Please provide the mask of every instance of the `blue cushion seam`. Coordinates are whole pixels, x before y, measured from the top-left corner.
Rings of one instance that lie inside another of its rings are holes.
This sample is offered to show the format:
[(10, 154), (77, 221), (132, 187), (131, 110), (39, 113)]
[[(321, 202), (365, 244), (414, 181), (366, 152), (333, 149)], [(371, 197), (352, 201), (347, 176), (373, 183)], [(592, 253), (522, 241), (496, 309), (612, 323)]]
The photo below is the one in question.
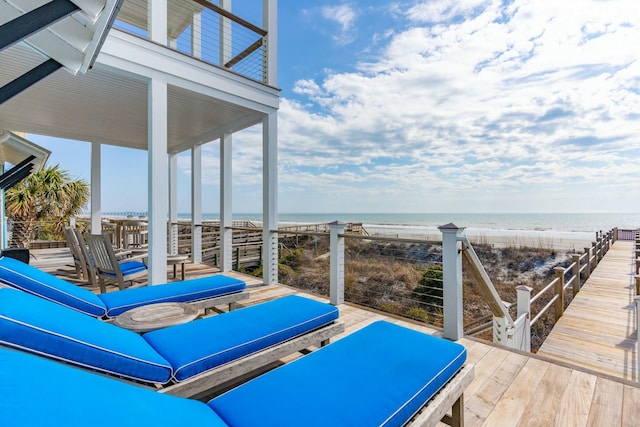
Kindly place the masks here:
[[(94, 304), (86, 300), (79, 298), (75, 295), (70, 294), (50, 285), (25, 275), (24, 274), (14, 270), (11, 270), (4, 266), (0, 266), (0, 270), (1, 269), (32, 281), (48, 289), (52, 290), (68, 297), (75, 300), (80, 301), (86, 304), (100, 309), (105, 312), (105, 308)], [(0, 278), (0, 281), (8, 285), (26, 292), (31, 294), (35, 294), (49, 300), (74, 309), (78, 310), (76, 307), (71, 307), (56, 300), (48, 298), (43, 295), (34, 292), (24, 287), (3, 278)]]
[(124, 377), (135, 381), (139, 381), (148, 384), (166, 384), (172, 379), (170, 378), (164, 383), (150, 381), (149, 379), (138, 377), (120, 372), (112, 371), (103, 367), (99, 367), (60, 356), (52, 354), (28, 347), (26, 347), (9, 342), (0, 340), (0, 344), (4, 344), (9, 348), (13, 348), (25, 351), (25, 352), (38, 355), (47, 358), (70, 364), (70, 365), (82, 367), (90, 370), (97, 371), (118, 377)]
[[(209, 290), (204, 290), (188, 293), (180, 293), (146, 300), (134, 303), (124, 304), (114, 306), (109, 309), (106, 314), (109, 316), (112, 311), (123, 309), (126, 307), (135, 307), (139, 306), (141, 302), (144, 302), (144, 305), (155, 303), (155, 301), (162, 301), (170, 298), (183, 297), (188, 297), (194, 295), (211, 292)], [(206, 299), (213, 298), (230, 294), (243, 291), (238, 289), (238, 291), (234, 291), (212, 295), (208, 295), (202, 298), (203, 300)], [(187, 302), (194, 302), (200, 300), (191, 299)], [(227, 287), (232, 287), (230, 286), (224, 286)]]
[[(9, 322), (21, 325), (37, 330), (49, 335), (56, 336), (92, 348), (102, 351), (108, 354), (116, 355), (134, 361), (139, 362), (153, 366), (164, 368), (168, 368), (171, 373), (173, 372), (172, 366), (159, 364), (154, 362), (138, 358), (118, 352), (106, 349), (102, 347), (90, 344), (80, 340), (32, 325), (28, 323), (22, 322), (15, 319), (9, 318), (3, 315), (0, 315), (0, 319), (3, 319)], [(49, 353), (42, 353), (61, 360), (67, 360), (72, 363), (81, 365), (84, 363), (71, 359), (67, 359), (61, 356)], [(106, 372), (110, 372), (109, 370), (91, 365), (95, 369), (102, 370)], [(4, 340), (0, 341), (13, 346), (20, 346), (18, 345)], [(118, 372), (117, 375), (129, 376)], [(32, 351), (42, 351), (33, 349)], [(132, 379), (136, 377), (130, 376)]]
[[(338, 310), (336, 308), (330, 312), (315, 317), (288, 327), (257, 338), (247, 342), (242, 343), (233, 347), (225, 349), (216, 353), (205, 356), (182, 366), (178, 367), (173, 374), (172, 379), (177, 382), (181, 382), (176, 377), (179, 371), (200, 362), (222, 354), (230, 352), (238, 348), (244, 347), (258, 341), (265, 340), (274, 335), (279, 334), (303, 325), (334, 314)], [(242, 357), (248, 356), (275, 346), (283, 342), (282, 340), (267, 347), (265, 347), (243, 356)], [(310, 331), (306, 330), (285, 340), (288, 341), (303, 335)], [(217, 365), (205, 371), (201, 372), (202, 373), (212, 370), (238, 359), (233, 360), (221, 365)], [(334, 320), (333, 318), (317, 326), (317, 328), (324, 326)]]
[[(385, 425), (403, 409), (414, 401), (420, 393), (421, 393), (439, 377), (445, 371), (461, 357), (466, 354), (466, 349), (463, 347), (461, 352), (455, 357), (446, 365), (435, 375), (426, 383), (412, 396), (382, 423), (381, 426)], [(455, 374), (455, 373), (450, 377), (436, 390), (429, 397), (424, 403), (426, 403), (445, 386), (448, 382)], [(424, 405), (421, 405), (414, 414), (408, 417), (407, 421), (411, 419), (415, 414), (421, 410)], [(457, 373), (459, 369), (455, 371)]]

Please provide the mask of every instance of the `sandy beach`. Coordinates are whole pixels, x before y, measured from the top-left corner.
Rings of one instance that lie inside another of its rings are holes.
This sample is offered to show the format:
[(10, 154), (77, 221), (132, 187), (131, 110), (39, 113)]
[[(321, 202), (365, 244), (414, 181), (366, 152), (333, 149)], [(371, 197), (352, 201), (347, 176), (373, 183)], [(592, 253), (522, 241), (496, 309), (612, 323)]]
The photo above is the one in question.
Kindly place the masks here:
[[(469, 238), (472, 244), (489, 244), (499, 247), (522, 247), (545, 248), (567, 251), (576, 251), (581, 253), (596, 240), (596, 233), (525, 230), (484, 230), (471, 228), (463, 230), (462, 234)], [(410, 230), (379, 228), (375, 226), (369, 226), (365, 228), (373, 235), (388, 236), (411, 239), (441, 240), (442, 234), (437, 230)]]

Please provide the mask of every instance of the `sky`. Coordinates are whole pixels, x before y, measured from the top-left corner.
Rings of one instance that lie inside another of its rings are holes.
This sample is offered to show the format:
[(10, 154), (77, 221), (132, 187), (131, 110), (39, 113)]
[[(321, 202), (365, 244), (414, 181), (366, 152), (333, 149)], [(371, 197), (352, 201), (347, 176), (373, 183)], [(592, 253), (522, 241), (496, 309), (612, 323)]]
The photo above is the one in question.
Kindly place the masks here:
[[(282, 89), (278, 121), (278, 211), (288, 213), (570, 212), (637, 213), (640, 209), (640, 27), (640, 9), (634, 0), (379, 1), (279, 0), (278, 86)], [(104, 146), (102, 212), (147, 211), (146, 152)], [(261, 127), (257, 126), (234, 135), (233, 166), (233, 211), (246, 213), (261, 212)], [(58, 163), (74, 177), (89, 179), (90, 144), (80, 142), (62, 145), (47, 138), (30, 135), (32, 140), (53, 150), (49, 164)], [(203, 211), (218, 212), (218, 144), (213, 142), (203, 146)], [(190, 158), (188, 153), (179, 156), (179, 212), (190, 212)]]

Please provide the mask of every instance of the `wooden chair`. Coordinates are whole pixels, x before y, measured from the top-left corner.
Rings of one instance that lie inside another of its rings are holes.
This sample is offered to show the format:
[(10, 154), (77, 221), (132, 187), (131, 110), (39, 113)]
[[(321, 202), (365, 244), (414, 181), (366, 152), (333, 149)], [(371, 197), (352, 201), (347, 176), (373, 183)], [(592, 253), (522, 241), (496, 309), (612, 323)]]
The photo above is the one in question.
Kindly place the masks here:
[(112, 283), (117, 285), (121, 290), (127, 287), (127, 281), (131, 286), (134, 280), (139, 279), (147, 274), (147, 267), (143, 262), (136, 260), (145, 257), (144, 254), (139, 257), (132, 257), (119, 260), (107, 236), (101, 234), (97, 235), (85, 233), (84, 236), (89, 249), (89, 255), (95, 267), (95, 271), (98, 279), (101, 292), (106, 292), (106, 284)]
[(123, 248), (127, 249), (136, 248), (146, 248), (148, 245), (148, 226), (146, 222), (134, 221), (136, 222), (129, 222), (124, 224), (122, 229), (123, 241)]
[(67, 244), (70, 249), (73, 258), (77, 276), (81, 280), (86, 280), (91, 281), (87, 270), (87, 266), (83, 255), (81, 251), (80, 245), (73, 227), (64, 227), (63, 229), (67, 242)]

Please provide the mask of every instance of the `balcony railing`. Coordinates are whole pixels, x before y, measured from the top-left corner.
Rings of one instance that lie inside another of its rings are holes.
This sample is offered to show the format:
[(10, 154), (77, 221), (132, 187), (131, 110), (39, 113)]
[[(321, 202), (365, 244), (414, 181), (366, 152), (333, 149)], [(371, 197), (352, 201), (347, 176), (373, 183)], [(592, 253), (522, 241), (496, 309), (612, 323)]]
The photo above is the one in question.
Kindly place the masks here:
[[(263, 83), (267, 82), (266, 70), (267, 52), (266, 48), (267, 32), (263, 29), (206, 0), (167, 0), (167, 39), (166, 46), (180, 52)], [(149, 16), (149, 8), (147, 0), (125, 0), (113, 27), (146, 39), (150, 39)]]

